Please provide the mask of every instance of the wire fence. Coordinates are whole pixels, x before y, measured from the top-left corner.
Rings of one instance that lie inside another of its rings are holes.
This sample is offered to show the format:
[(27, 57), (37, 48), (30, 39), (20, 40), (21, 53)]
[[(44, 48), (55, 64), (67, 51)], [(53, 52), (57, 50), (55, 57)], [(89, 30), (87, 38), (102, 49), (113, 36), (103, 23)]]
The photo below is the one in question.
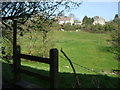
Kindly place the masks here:
[[(61, 51), (60, 49), (61, 53), (65, 56), (64, 57), (60, 55), (58, 56), (64, 60), (69, 61), (70, 64), (73, 70), (73, 72), (75, 76), (75, 81), (72, 86), (74, 88), (76, 88), (81, 87), (82, 83), (81, 83), (79, 78), (74, 67), (74, 65), (80, 66), (79, 67), (89, 71), (92, 72), (96, 73), (97, 74), (107, 75), (106, 76), (109, 74), (114, 74), (115, 76), (115, 73), (106, 73), (108, 74), (104, 73), (101, 73), (95, 70), (89, 68), (76, 63), (71, 61), (71, 60), (62, 49), (61, 47)], [(100, 80), (99, 78), (95, 77), (91, 78), (92, 80), (91, 84), (92, 82), (93, 84), (96, 88), (100, 88), (101, 87)]]
[[(97, 71), (87, 67), (83, 66), (72, 61), (70, 61), (74, 64), (72, 65), (75, 65), (85, 70), (96, 73), (97, 74), (107, 75), (110, 74), (116, 74), (114, 73), (108, 73), (106, 74), (103, 70), (100, 72)], [(66, 58), (61, 55), (58, 56), (64, 60), (68, 61)]]
[[(98, 72), (88, 68), (78, 64), (74, 62), (72, 62), (73, 64), (79, 66), (79, 67), (92, 72), (98, 73)], [(62, 58), (67, 61), (67, 59), (60, 55), (58, 56), (61, 58)]]

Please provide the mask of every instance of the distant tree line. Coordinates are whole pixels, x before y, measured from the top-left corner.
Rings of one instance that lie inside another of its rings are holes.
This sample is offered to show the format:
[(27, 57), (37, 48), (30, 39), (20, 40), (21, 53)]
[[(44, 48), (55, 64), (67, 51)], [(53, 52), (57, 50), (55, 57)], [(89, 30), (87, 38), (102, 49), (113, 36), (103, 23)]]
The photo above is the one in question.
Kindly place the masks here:
[(93, 25), (94, 19), (93, 18), (89, 18), (86, 16), (84, 17), (82, 23), (83, 21), (82, 26), (82, 30), (83, 30), (91, 32), (104, 32), (109, 31), (118, 30), (118, 15), (116, 14), (114, 18), (114, 20), (104, 23), (106, 24), (104, 25), (99, 24)]
[(83, 18), (82, 23), (81, 25), (77, 24), (70, 25), (72, 24), (69, 23), (65, 23), (61, 28), (65, 30), (66, 31), (72, 31), (81, 30), (90, 32), (95, 33), (102, 33), (109, 32), (113, 31), (118, 30), (118, 14), (116, 14), (113, 20), (108, 22), (105, 22), (105, 25), (97, 24), (94, 25), (94, 23), (93, 25), (94, 19), (86, 16)]

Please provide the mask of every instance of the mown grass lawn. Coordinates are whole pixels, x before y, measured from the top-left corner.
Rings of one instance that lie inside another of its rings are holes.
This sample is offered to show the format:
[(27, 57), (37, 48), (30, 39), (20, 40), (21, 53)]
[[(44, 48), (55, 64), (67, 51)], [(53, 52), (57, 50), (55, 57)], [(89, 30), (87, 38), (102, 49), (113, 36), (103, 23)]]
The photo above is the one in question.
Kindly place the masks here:
[[(60, 81), (58, 82), (63, 83), (59, 86), (62, 87), (72, 87), (73, 82), (71, 81), (74, 81), (74, 77), (72, 69), (68, 61), (60, 57), (64, 57), (60, 51), (61, 47), (63, 51), (64, 51), (74, 64), (73, 64), (80, 79), (83, 78), (84, 78), (83, 82), (83, 87), (93, 87), (97, 86), (95, 84), (90, 86), (88, 84), (91, 83), (90, 78), (92, 78), (88, 76), (95, 75), (103, 75), (108, 74), (109, 77), (119, 77), (111, 74), (113, 69), (118, 69), (118, 63), (116, 59), (115, 60), (115, 55), (107, 51), (106, 48), (111, 46), (111, 44), (105, 40), (111, 39), (110, 38), (110, 34), (108, 33), (103, 34), (91, 33), (82, 31), (76, 32), (70, 32), (54, 31), (54, 35), (52, 34), (50, 34), (54, 36), (51, 40), (50, 42), (55, 44), (54, 48), (57, 48), (59, 51), (59, 72), (60, 76), (59, 77)], [(44, 74), (48, 74), (49, 69), (49, 65), (34, 62), (30, 62), (22, 61), (22, 63), (24, 66), (28, 66), (33, 68), (41, 70), (46, 70), (43, 72), (44, 71), (40, 71)], [(24, 38), (29, 36), (27, 33), (24, 37), (20, 37), (20, 42), (22, 50), (23, 51), (21, 52), (26, 54), (27, 46), (29, 45), (30, 41), (27, 41), (30, 39)], [(39, 36), (41, 34), (37, 33), (38, 39), (34, 42), (32, 43), (36, 43), (37, 46), (40, 45), (40, 40), (41, 40)], [(114, 82), (107, 87), (115, 87), (116, 83)], [(105, 83), (109, 82), (110, 84), (109, 80), (112, 82), (112, 78), (107, 81), (103, 83)], [(91, 70), (88, 70), (87, 69), (80, 67), (82, 66), (87, 68)], [(106, 87), (108, 86), (101, 85), (101, 87)], [(106, 80), (106, 78), (102, 78), (104, 79), (99, 79), (102, 80)], [(99, 73), (91, 72), (94, 71), (98, 72)], [(35, 80), (32, 79), (34, 83)], [(90, 81), (87, 83), (86, 82), (88, 81), (86, 80)], [(35, 52), (34, 48), (33, 51), (34, 52)], [(84, 83), (86, 83), (86, 84), (84, 86)], [(35, 50), (39, 50), (39, 47), (38, 49)], [(113, 84), (115, 83), (115, 85)]]

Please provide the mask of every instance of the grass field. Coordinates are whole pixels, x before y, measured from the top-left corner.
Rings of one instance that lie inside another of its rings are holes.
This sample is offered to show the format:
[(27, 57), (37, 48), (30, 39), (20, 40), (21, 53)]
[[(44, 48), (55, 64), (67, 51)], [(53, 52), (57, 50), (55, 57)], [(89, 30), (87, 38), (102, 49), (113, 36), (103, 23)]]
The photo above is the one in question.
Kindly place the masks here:
[[(68, 61), (60, 57), (64, 57), (60, 51), (61, 47), (63, 50), (71, 60), (72, 61), (78, 75), (82, 84), (82, 86), (80, 87), (117, 87), (117, 81), (118, 76), (112, 74), (112, 70), (114, 69), (118, 69), (118, 63), (116, 59), (115, 61), (115, 55), (107, 51), (107, 48), (111, 46), (111, 44), (105, 40), (111, 39), (110, 38), (110, 34), (108, 33), (104, 34), (92, 33), (82, 31), (76, 32), (69, 32), (55, 31), (50, 33), (54, 33), (51, 40), (50, 42), (55, 44), (54, 48), (57, 48), (59, 51), (59, 79), (60, 87), (65, 88), (63, 87), (67, 87), (71, 88), (74, 82), (74, 77), (72, 69)], [(49, 67), (48, 65), (34, 62), (30, 62), (22, 61), (22, 64), (25, 66), (29, 67), (34, 68), (33, 71), (37, 72), (39, 71), (43, 73), (41, 74), (45, 74), (48, 75), (49, 73)], [(27, 46), (29, 46), (30, 42), (28, 38), (29, 34), (27, 34), (22, 37), (19, 38), (21, 47), (22, 49), (22, 53), (27, 54)], [(30, 41), (33, 43), (37, 46), (40, 45), (41, 37), (40, 33), (36, 33), (38, 39), (34, 42), (35, 41)], [(97, 82), (95, 83), (94, 84), (91, 80), (91, 78), (98, 78), (100, 82), (101, 81), (99, 85), (97, 86)], [(37, 50), (39, 51), (39, 48), (36, 48), (36, 50), (34, 50), (35, 48), (32, 50), (33, 54), (31, 55), (38, 55), (38, 52), (37, 54), (33, 53)], [(32, 82), (36, 83), (37, 79), (36, 80), (32, 78), (31, 77)], [(109, 85), (103, 85), (107, 83)], [(33, 69), (27, 68), (28, 69), (32, 70)], [(86, 67), (87, 69), (83, 68)], [(30, 78), (27, 79), (30, 80)], [(114, 81), (114, 82), (111, 81), (115, 80)], [(89, 69), (91, 70), (86, 70)], [(97, 72), (92, 72), (95, 71)], [(107, 77), (106, 75), (107, 73)]]
[[(103, 70), (107, 72), (109, 72), (113, 69), (117, 69), (118, 68), (118, 64), (116, 60), (115, 59), (115, 55), (114, 55), (111, 53), (106, 51), (106, 48), (110, 46), (111, 46), (109, 42), (105, 41), (108, 39), (110, 39), (110, 38), (109, 34), (96, 34), (85, 32), (59, 32), (60, 36), (59, 36), (60, 38), (56, 40), (57, 44), (57, 48), (59, 49), (62, 48), (66, 53), (72, 61), (83, 66), (87, 66), (85, 67), (93, 69), (97, 71), (101, 71)], [(68, 69), (66, 70), (65, 71), (64, 66), (69, 65), (68, 63), (60, 58), (60, 64), (61, 70), (62, 72), (66, 72), (66, 71), (70, 72), (72, 71)], [(76, 69), (78, 73), (90, 73), (92, 72), (87, 72), (81, 68), (76, 66)], [(62, 55), (61, 52), (60, 55)]]

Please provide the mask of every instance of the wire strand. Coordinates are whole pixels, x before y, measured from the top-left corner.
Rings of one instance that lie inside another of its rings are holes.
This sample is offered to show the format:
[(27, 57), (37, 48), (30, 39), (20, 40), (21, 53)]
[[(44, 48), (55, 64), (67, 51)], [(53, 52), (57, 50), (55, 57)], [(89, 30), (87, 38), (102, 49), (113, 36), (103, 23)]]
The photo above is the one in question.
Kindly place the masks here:
[(73, 70), (77, 83), (80, 88), (80, 84), (79, 79), (77, 75), (74, 67), (71, 61), (62, 49), (62, 47), (60, 51), (62, 52), (62, 53), (66, 58), (69, 62)]
[[(73, 64), (78, 66), (86, 70), (99, 74), (103, 74), (103, 73), (101, 73), (92, 69), (86, 67), (76, 63), (71, 61), (72, 64), (73, 62)], [(60, 57), (67, 61), (67, 59), (60, 55), (58, 56)], [(108, 75), (106, 74), (104, 72), (104, 76), (105, 75)]]

